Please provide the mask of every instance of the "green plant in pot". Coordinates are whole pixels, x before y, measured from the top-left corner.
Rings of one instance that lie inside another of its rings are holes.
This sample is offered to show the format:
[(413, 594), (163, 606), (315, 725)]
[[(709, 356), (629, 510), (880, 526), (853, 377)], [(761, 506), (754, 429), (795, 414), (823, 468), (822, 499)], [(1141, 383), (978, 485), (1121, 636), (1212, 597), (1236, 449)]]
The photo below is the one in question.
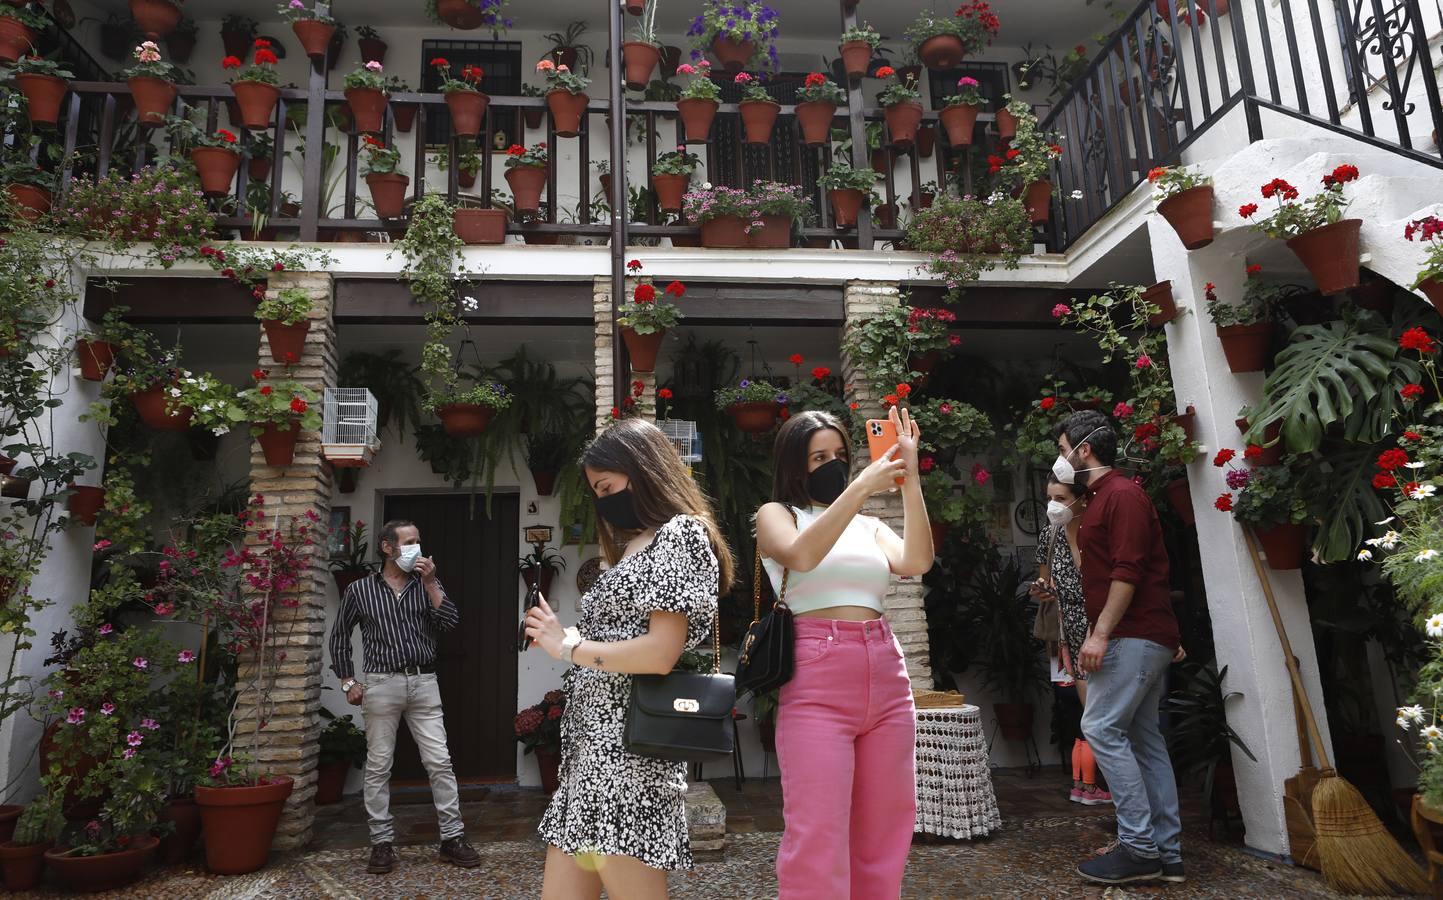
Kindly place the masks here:
[(661, 345), (668, 330), (674, 328), (683, 317), (677, 305), (664, 298), (680, 299), (685, 293), (685, 287), (680, 281), (672, 281), (665, 288), (662, 299), (658, 299), (658, 292), (651, 283), (637, 284), (631, 300), (622, 305), (617, 321), (631, 359), (633, 370), (639, 372), (653, 372)]
[(542, 547), (539, 551), (518, 558), (517, 569), (528, 589), (536, 586), (538, 575), (540, 579), (540, 590), (543, 595), (548, 595), (554, 577), (557, 573), (566, 569), (567, 563), (564, 557), (557, 550)]
[(1242, 696), (1241, 692), (1223, 690), (1228, 668), (1185, 661), (1178, 668), (1181, 684), (1176, 682), (1165, 703), (1171, 721), (1168, 742), (1177, 770), (1185, 777), (1201, 777), (1203, 794), (1217, 812), (1237, 811), (1238, 803), (1230, 749), (1235, 746), (1252, 761), (1257, 762), (1256, 757), (1228, 722), (1225, 707), (1228, 700)]
[(728, 413), (739, 430), (752, 434), (759, 434), (770, 431), (787, 400), (786, 394), (766, 380), (745, 378), (738, 381), (736, 385), (718, 389), (715, 393), (715, 407)]
[(541, 701), (519, 712), (514, 719), (514, 730), (517, 740), (524, 745), (524, 753), (536, 753), (543, 789), (553, 793), (559, 785), (558, 769), (560, 757), (561, 731), (561, 722), (566, 702), (566, 693), (562, 690), (553, 690), (546, 693)]
[(337, 382), (342, 385), (367, 388), (377, 400), (377, 432), (383, 432), (394, 422), (401, 435), (421, 424), (420, 399), (425, 386), (417, 376), (418, 368), (403, 361), (401, 350), (393, 348), (379, 353), (360, 351), (350, 353), (341, 359), (338, 369)]
[(576, 455), (578, 448), (571, 436), (561, 432), (539, 431), (525, 436), (527, 466), (533, 476), (538, 496), (551, 496), (554, 490), (558, 474)]
[(361, 768), (365, 763), (367, 755), (367, 741), (365, 732), (354, 724), (352, 715), (336, 716), (323, 706), (319, 711), (322, 718), (328, 720), (319, 738), (318, 781), (316, 796), (316, 805), (328, 805), (340, 802), (349, 771), (353, 768)]
[(265, 331), (272, 359), (278, 363), (293, 365), (299, 361), (304, 350), (305, 339), (312, 324), (309, 315), (314, 302), (306, 290), (295, 287), (287, 287), (269, 295), (257, 305), (255, 316), (261, 323)]
[(70, 780), (69, 776), (48, 774), (41, 777), (42, 793), (27, 806), (16, 821), (13, 836), (10, 841), (0, 844), (0, 867), (7, 889), (12, 892), (32, 890), (40, 883), (44, 868), (44, 853), (52, 847), (65, 824), (61, 803)]
[(1214, 461), (1216, 466), (1228, 465), (1227, 483), (1230, 491), (1220, 495), (1215, 502), (1217, 511), (1230, 512), (1239, 523), (1254, 530), (1272, 569), (1298, 569), (1304, 561), (1307, 542), (1306, 525), (1311, 519), (1302, 484), (1289, 459), (1285, 458), (1283, 465), (1252, 468), (1233, 466), (1234, 451), (1225, 448)]
[(992, 555), (986, 564), (977, 567), (960, 594), (959, 616), (966, 625), (966, 632), (979, 650), (970, 660), (979, 670), (994, 702), (994, 708), (1004, 737), (1020, 741), (1031, 735), (1033, 712), (1032, 700), (1046, 683), (1047, 673), (1042, 663), (1042, 643), (1032, 635), (1036, 606), (1028, 596), (1020, 565), (1015, 558)]
[(838, 229), (855, 225), (859, 211), (863, 206), (874, 207), (879, 199), (875, 193), (875, 186), (881, 175), (871, 168), (855, 169), (847, 162), (837, 162), (824, 174), (817, 179), (817, 185), (827, 191), (834, 215), (834, 223)]
[(366, 524), (363, 520), (357, 520), (346, 529), (344, 541), (346, 553), (343, 557), (330, 559), (328, 566), (336, 583), (338, 594), (343, 595), (353, 582), (379, 571), (379, 566), (372, 560)]

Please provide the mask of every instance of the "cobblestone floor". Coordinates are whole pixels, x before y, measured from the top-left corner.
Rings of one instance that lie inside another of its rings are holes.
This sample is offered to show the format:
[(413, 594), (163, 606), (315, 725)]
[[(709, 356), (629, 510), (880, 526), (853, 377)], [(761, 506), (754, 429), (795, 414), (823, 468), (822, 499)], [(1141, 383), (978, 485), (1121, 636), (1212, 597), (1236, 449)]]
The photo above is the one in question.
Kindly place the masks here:
[[(971, 842), (916, 842), (910, 856), (904, 894), (907, 898), (995, 897), (1132, 897), (1165, 895), (1171, 898), (1334, 897), (1315, 873), (1274, 864), (1246, 853), (1234, 842), (1210, 842), (1201, 812), (1193, 805), (1184, 811), (1189, 882), (1182, 886), (1103, 891), (1080, 882), (1071, 871), (1077, 860), (1109, 839), (1113, 820), (1106, 809), (1081, 807), (1067, 802), (1055, 770), (1030, 778), (1019, 772), (998, 772), (995, 781), (1005, 827), (989, 838)], [(463, 809), (471, 838), (484, 858), (480, 869), (463, 871), (437, 861), (434, 814), (426, 802), (395, 804), (401, 865), (391, 876), (374, 876), (364, 873), (366, 837), (364, 815), (356, 798), (322, 811), (315, 846), (307, 852), (277, 856), (268, 868), (252, 875), (226, 879), (207, 875), (200, 861), (152, 874), (129, 890), (101, 896), (133, 898), (431, 898), (454, 897), (526, 898), (540, 895), (543, 849), (533, 831), (546, 802), (540, 792), (509, 787), (472, 789)], [(726, 855), (672, 877), (672, 895), (680, 900), (739, 900), (776, 897), (773, 866), (781, 822), (780, 790), (776, 782), (748, 781), (739, 792), (730, 780), (711, 783), (729, 810)], [(57, 896), (57, 890), (32, 896)]]

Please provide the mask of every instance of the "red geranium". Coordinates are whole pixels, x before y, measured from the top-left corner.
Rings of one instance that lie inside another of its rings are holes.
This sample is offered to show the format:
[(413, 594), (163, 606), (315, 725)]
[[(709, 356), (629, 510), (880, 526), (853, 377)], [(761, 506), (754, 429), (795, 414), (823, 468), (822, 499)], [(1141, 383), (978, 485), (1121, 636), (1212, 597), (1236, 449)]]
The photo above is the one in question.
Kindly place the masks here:
[(1000, 172), (1002, 165), (1005, 161), (1002, 157), (989, 154), (987, 158), (987, 162), (989, 166), (989, 174), (996, 174)]
[(1409, 462), (1408, 454), (1404, 450), (1397, 448), (1392, 448), (1379, 455), (1376, 463), (1379, 468), (1388, 471), (1393, 471)]
[(1222, 448), (1216, 455), (1213, 461), (1213, 465), (1217, 467), (1222, 467), (1235, 458), (1236, 452), (1229, 448)]
[(896, 70), (890, 66), (884, 66), (879, 68), (878, 68), (874, 74), (878, 78), (888, 78), (893, 76), (896, 74)]
[(633, 259), (627, 262), (627, 269), (634, 272), (642, 270), (643, 264), (637, 259)]
[(525, 154), (526, 149), (523, 145), (517, 144), (512, 144), (506, 151), (508, 156), (520, 156)]
[(257, 49), (267, 49), (272, 46), (270, 40), (263, 38), (255, 38), (253, 46)]
[(1263, 270), (1261, 264), (1251, 264), (1246, 267), (1246, 274), (1249, 278), (1258, 274)]
[(471, 65), (463, 68), (461, 73), (464, 80), (474, 83), (479, 83), (484, 76), (484, 70), (478, 66)]
[(226, 143), (236, 143), (238, 139), (234, 133), (224, 129), (219, 129), (217, 132), (217, 136)]
[(896, 394), (889, 394), (883, 397), (883, 402), (889, 407), (895, 406), (900, 401)]
[(1013, 160), (1021, 155), (1021, 151), (1015, 148), (1011, 148), (1006, 151), (1005, 156), (1007, 160)]
[(434, 67), (449, 67), (450, 65), (449, 61), (443, 57), (437, 57), (430, 60), (430, 65)]
[(235, 56), (225, 56), (222, 62), (222, 67), (225, 69), (234, 69), (239, 68), (243, 65), (242, 60)]
[(1436, 352), (1437, 348), (1432, 339), (1423, 328), (1415, 326), (1404, 332), (1399, 339), (1399, 346), (1405, 350), (1413, 350), (1423, 354)]
[(800, 366), (804, 361), (804, 357), (800, 354), (793, 354), (788, 358), (790, 363), (796, 366)]
[(1041, 399), (1039, 405), (1042, 410), (1049, 411), (1055, 407), (1055, 398), (1051, 397), (1046, 397)]
[(1397, 482), (1395, 476), (1387, 472), (1380, 472), (1373, 477), (1372, 486), (1376, 489), (1387, 489), (1397, 487)]
[(822, 86), (827, 82), (826, 76), (818, 72), (813, 72), (808, 75), (804, 81), (804, 87), (810, 88)]
[(650, 284), (642, 284), (637, 286), (634, 296), (636, 302), (642, 304), (654, 303), (656, 294), (654, 286)]
[(1286, 200), (1298, 199), (1299, 194), (1298, 190), (1283, 179), (1276, 178), (1261, 187), (1261, 193), (1264, 198), (1271, 198), (1277, 194)]
[(812, 378), (819, 381), (825, 379), (830, 376), (831, 370), (826, 367), (817, 367), (812, 370)]
[(1256, 214), (1259, 208), (1257, 203), (1248, 203), (1239, 207), (1238, 214), (1243, 218), (1249, 218), (1253, 215)]
[(259, 389), (259, 393), (264, 396), (269, 396), (273, 391), (273, 387), (269, 385), (264, 385)]
[(1405, 431), (1401, 437), (1406, 440), (1417, 442), (1422, 440), (1422, 436), (1416, 432), (1410, 431)]
[(268, 376), (268, 371), (259, 368), (250, 373), (253, 380), (259, 381)]
[(686, 290), (685, 285), (678, 281), (674, 280), (666, 286), (664, 293), (679, 299), (684, 296)]
[(671, 389), (667, 388), (662, 388), (657, 391), (657, 397), (660, 399), (667, 400), (672, 399), (673, 393)]
[(902, 383), (904, 384), (897, 384), (895, 389), (898, 396), (902, 398), (905, 398), (909, 396), (912, 390), (911, 386), (908, 384)]
[(259, 65), (274, 65), (278, 63), (278, 58), (273, 51), (266, 49), (258, 49), (255, 55), (255, 63)]
[(1406, 384), (1399, 392), (1401, 397), (1407, 401), (1412, 401), (1424, 396), (1425, 390), (1421, 384)]
[(290, 404), (290, 409), (297, 414), (302, 414), (306, 412), (308, 408), (308, 404), (302, 397), (294, 397)]
[(1223, 493), (1215, 501), (1214, 505), (1219, 511), (1230, 512), (1233, 510), (1233, 495), (1230, 493)]
[(1253, 461), (1261, 458), (1265, 451), (1262, 446), (1249, 444), (1245, 449), (1244, 454), (1245, 460)]
[(1155, 183), (1158, 179), (1166, 174), (1168, 170), (1166, 167), (1154, 167), (1149, 172), (1147, 178), (1150, 183)]

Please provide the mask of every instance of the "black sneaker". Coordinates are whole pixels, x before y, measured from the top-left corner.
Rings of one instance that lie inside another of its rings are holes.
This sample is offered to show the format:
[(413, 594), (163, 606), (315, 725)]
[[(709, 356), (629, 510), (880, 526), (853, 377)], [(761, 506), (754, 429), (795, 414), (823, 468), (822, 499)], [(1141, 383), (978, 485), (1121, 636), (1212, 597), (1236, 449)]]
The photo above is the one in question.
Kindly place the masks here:
[(1183, 884), (1186, 880), (1183, 861), (1175, 862), (1164, 862), (1161, 880), (1165, 882)]
[(1159, 879), (1163, 872), (1161, 860), (1157, 858), (1148, 859), (1136, 856), (1124, 846), (1120, 845), (1105, 855), (1084, 861), (1077, 866), (1077, 873), (1088, 881), (1101, 884), (1114, 885)]
[(367, 868), (367, 872), (373, 874), (386, 874), (392, 871), (397, 861), (397, 856), (391, 842), (382, 842), (372, 846)]

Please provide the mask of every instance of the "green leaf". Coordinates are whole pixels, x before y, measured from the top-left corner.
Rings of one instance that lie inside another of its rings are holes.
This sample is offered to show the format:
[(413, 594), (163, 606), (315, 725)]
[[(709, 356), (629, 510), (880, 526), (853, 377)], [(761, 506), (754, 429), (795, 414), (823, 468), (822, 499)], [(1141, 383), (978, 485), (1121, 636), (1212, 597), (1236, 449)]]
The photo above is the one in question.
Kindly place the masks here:
[(1328, 457), (1328, 464), (1310, 468), (1309, 476), (1317, 481), (1304, 490), (1307, 495), (1327, 498), (1317, 511), (1320, 515), (1320, 525), (1314, 546), (1323, 562), (1330, 563), (1352, 559), (1366, 538), (1371, 537), (1376, 530), (1372, 524), (1389, 516), (1390, 512), (1371, 484), (1376, 468), (1374, 461), (1385, 445), (1355, 445)]

